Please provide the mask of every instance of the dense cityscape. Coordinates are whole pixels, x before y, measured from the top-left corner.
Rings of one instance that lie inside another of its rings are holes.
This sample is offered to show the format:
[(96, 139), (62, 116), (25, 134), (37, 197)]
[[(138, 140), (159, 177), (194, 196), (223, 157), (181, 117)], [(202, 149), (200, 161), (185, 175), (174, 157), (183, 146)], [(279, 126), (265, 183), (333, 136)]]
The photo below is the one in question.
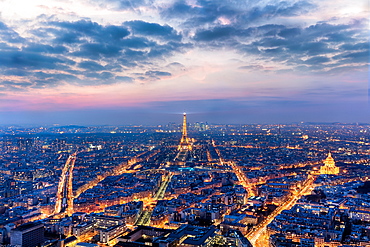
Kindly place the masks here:
[(0, 0), (0, 247), (341, 247), (370, 247), (370, 103), (369, 99), (370, 39), (370, 0), (40, 0)]
[(32, 127), (2, 126), (0, 130), (0, 245), (7, 246), (206, 246), (306, 247), (370, 246), (370, 124), (317, 123), (225, 125), (191, 121), (191, 115), (184, 114), (178, 122), (154, 126), (94, 126), (60, 125)]

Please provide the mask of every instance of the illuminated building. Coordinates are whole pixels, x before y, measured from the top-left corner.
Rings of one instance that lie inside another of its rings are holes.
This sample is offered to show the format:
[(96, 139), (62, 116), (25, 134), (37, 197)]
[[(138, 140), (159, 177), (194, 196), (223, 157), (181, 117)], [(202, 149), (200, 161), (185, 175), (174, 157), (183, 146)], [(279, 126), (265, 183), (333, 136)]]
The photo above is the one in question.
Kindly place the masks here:
[(118, 226), (113, 226), (109, 228), (100, 230), (100, 242), (103, 243), (107, 243), (118, 236), (125, 232), (126, 228), (126, 226), (124, 225), (116, 225)]
[(329, 152), (327, 157), (324, 161), (324, 165), (320, 167), (320, 174), (339, 174), (339, 166), (338, 168), (335, 164), (335, 162), (330, 152)]
[(186, 113), (184, 113), (183, 116), (183, 122), (182, 135), (180, 143), (178, 147), (178, 150), (192, 150), (192, 147), (189, 139), (187, 135), (187, 120)]
[(83, 236), (84, 235), (89, 232), (93, 231), (95, 226), (95, 222), (91, 222), (92, 221), (88, 222), (84, 222), (74, 227), (73, 227), (72, 231), (74, 236), (79, 237)]
[(40, 246), (44, 241), (44, 225), (41, 223), (35, 223), (31, 222), (22, 225), (16, 228), (11, 230), (10, 235), (10, 242), (12, 246), (32, 247), (36, 246)]
[(192, 150), (192, 145), (187, 135), (187, 120), (186, 113), (184, 113), (183, 116), (183, 121), (182, 136), (180, 142), (180, 143), (178, 146), (178, 151), (179, 151), (175, 159), (175, 161), (179, 162), (179, 164), (181, 164), (185, 162), (187, 160), (189, 152), (190, 151)]
[(1, 196), (6, 197), (18, 196), (20, 193), (20, 188), (18, 186), (18, 182), (13, 179), (7, 179), (6, 181), (5, 179), (4, 186), (5, 190), (3, 192)]
[(228, 242), (228, 246), (245, 247), (252, 247), (252, 245), (246, 237), (238, 230), (236, 230), (230, 229), (225, 235), (227, 239)]
[[(118, 238), (119, 243), (115, 246), (154, 246), (153, 242), (159, 246), (168, 246), (167, 243), (171, 243), (171, 239), (170, 241), (166, 241), (166, 236), (174, 230), (159, 228), (158, 228), (147, 226), (138, 226), (135, 230), (123, 236)], [(164, 245), (159, 245), (161, 243)], [(164, 238), (162, 241), (162, 237)]]

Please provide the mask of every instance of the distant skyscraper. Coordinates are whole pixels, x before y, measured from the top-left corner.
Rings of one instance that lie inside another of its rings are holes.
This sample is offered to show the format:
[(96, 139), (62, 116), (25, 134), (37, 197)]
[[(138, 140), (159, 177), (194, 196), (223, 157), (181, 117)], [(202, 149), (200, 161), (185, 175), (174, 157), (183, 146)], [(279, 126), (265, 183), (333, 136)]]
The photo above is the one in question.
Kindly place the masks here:
[(339, 166), (338, 168), (335, 164), (335, 162), (331, 154), (331, 152), (329, 152), (327, 157), (324, 161), (324, 165), (320, 167), (320, 174), (339, 174)]

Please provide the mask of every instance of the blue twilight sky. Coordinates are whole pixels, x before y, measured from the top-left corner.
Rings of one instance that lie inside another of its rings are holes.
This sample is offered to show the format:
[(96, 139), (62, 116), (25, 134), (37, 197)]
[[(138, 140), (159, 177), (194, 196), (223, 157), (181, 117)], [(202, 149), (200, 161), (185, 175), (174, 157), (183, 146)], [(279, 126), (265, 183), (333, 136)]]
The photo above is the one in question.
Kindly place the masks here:
[(181, 122), (181, 112), (189, 112), (189, 122), (204, 121), (215, 123), (284, 123), (300, 121), (333, 122), (369, 122), (369, 14), (369, 1), (365, 0), (201, 0), (174, 1), (170, 0), (0, 0), (0, 124), (162, 124), (170, 121)]

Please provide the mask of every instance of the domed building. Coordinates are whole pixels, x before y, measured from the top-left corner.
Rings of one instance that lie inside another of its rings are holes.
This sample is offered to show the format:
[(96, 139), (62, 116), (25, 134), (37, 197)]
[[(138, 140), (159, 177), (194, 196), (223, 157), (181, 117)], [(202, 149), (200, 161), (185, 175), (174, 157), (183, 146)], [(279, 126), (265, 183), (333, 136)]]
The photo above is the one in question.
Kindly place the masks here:
[(333, 175), (339, 174), (339, 166), (338, 168), (335, 164), (335, 162), (331, 154), (331, 152), (329, 152), (327, 158), (323, 161), (324, 163), (324, 165), (320, 167), (320, 174), (335, 174)]

